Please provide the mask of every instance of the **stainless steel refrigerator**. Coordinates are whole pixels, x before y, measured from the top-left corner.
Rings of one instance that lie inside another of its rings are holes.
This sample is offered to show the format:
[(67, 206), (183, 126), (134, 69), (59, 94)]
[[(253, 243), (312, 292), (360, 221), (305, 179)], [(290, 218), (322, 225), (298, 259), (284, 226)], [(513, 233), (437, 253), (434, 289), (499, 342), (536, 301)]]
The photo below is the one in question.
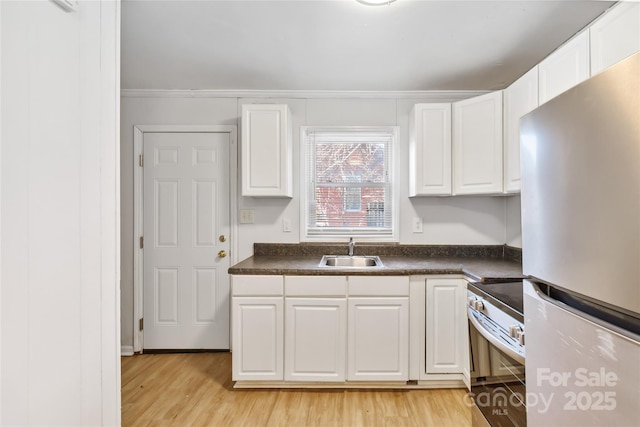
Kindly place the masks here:
[(544, 104), (521, 120), (521, 148), (523, 271), (529, 278), (524, 285), (524, 309), (526, 338), (527, 420), (529, 426), (640, 426), (640, 52)]

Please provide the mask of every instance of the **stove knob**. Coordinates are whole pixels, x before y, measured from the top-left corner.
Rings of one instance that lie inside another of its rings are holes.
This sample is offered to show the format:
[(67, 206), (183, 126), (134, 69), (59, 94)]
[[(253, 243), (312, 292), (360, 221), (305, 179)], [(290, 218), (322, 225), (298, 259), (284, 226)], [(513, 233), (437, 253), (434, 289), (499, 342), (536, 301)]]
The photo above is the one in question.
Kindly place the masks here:
[(524, 337), (525, 333), (519, 325), (513, 325), (509, 327), (509, 335), (510, 337), (518, 340), (520, 345), (524, 345)]
[(509, 327), (509, 336), (512, 338), (518, 338), (518, 334), (521, 330), (519, 325), (513, 325)]
[(472, 307), (476, 310), (481, 311), (485, 309), (484, 304), (482, 300), (476, 299), (473, 303)]

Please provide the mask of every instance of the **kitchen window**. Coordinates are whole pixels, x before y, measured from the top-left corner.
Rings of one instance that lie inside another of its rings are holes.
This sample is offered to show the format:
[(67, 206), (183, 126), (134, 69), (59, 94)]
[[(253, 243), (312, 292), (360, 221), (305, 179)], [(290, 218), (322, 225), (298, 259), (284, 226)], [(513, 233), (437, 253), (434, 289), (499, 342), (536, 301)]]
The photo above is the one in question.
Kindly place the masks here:
[(302, 132), (303, 149), (302, 196), (303, 239), (312, 240), (318, 238), (350, 236), (373, 237), (385, 240), (397, 240), (396, 231), (396, 212), (397, 208), (393, 162), (398, 130), (394, 127), (355, 128), (351, 127), (337, 128), (303, 127)]

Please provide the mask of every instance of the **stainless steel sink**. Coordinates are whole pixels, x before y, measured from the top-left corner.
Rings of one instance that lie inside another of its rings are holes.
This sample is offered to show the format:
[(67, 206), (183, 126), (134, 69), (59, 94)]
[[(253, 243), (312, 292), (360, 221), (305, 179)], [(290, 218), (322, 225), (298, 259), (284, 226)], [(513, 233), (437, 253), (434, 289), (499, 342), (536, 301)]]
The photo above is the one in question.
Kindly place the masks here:
[(376, 268), (383, 267), (383, 264), (378, 256), (356, 256), (324, 255), (319, 265), (321, 267), (330, 267), (353, 268)]

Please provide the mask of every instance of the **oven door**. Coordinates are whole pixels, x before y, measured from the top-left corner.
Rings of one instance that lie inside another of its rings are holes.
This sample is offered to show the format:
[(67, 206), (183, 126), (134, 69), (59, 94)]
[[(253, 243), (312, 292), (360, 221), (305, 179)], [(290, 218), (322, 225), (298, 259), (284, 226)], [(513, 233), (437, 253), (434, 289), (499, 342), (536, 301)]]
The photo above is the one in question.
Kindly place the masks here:
[(515, 350), (504, 337), (505, 331), (483, 315), (468, 307), (470, 338), (471, 387), (470, 396), (474, 402), (472, 422), (474, 426), (492, 426), (497, 427), (526, 426), (526, 402), (524, 357)]

